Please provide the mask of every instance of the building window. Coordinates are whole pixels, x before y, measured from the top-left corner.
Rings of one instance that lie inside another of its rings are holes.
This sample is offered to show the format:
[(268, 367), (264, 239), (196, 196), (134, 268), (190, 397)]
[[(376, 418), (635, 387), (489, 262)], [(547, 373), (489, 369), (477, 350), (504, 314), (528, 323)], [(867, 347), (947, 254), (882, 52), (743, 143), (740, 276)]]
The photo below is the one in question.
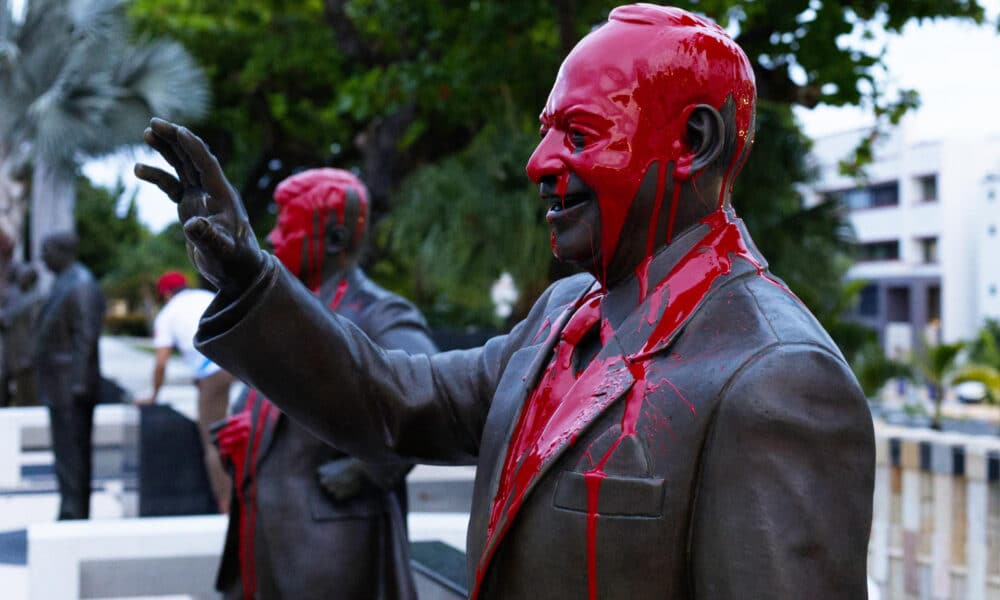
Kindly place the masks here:
[(878, 286), (869, 284), (862, 289), (859, 295), (858, 314), (862, 316), (871, 317), (878, 317), (879, 307)]
[(938, 200), (938, 187), (937, 176), (935, 174), (918, 177), (917, 181), (919, 189), (919, 197), (921, 202), (933, 202)]
[(824, 199), (838, 201), (850, 210), (895, 206), (899, 204), (898, 181), (893, 181), (871, 186), (827, 193), (823, 194)]
[(939, 285), (932, 285), (927, 288), (927, 319), (929, 323), (941, 320), (941, 289)]
[(920, 255), (922, 264), (934, 264), (938, 263), (938, 237), (925, 237), (917, 239), (920, 249)]
[(874, 261), (899, 260), (899, 240), (892, 240), (886, 241), (866, 243), (860, 244), (858, 248), (858, 261)]

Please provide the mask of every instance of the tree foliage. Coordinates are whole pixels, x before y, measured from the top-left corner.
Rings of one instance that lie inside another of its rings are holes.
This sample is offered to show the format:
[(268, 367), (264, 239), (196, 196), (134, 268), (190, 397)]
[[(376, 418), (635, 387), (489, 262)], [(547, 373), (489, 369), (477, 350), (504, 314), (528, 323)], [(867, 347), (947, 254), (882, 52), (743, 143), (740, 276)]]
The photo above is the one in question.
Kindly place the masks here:
[(96, 186), (83, 176), (75, 178), (78, 201), (75, 210), (76, 228), (80, 239), (79, 258), (95, 275), (110, 298), (125, 300), (133, 308), (140, 306), (155, 287), (155, 281), (164, 271), (176, 269), (187, 272), (192, 277), (194, 273), (186, 253), (185, 239), (180, 223), (174, 223), (155, 235), (139, 220), (134, 197), (126, 197), (122, 184), (112, 188)]
[[(98, 280), (113, 272), (127, 255), (133, 252), (151, 234), (139, 220), (134, 196), (126, 199), (124, 187), (120, 183), (113, 189), (93, 185), (87, 178), (81, 176), (76, 178), (77, 203), (75, 209), (76, 230), (80, 240), (78, 257), (87, 266)], [(119, 210), (122, 200), (126, 200), (124, 212)]]

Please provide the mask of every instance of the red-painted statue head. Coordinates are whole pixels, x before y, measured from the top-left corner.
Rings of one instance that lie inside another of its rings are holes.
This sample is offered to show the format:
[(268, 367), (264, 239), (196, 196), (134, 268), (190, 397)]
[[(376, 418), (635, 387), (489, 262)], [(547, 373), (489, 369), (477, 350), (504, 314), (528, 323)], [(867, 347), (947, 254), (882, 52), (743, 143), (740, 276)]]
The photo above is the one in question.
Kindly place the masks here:
[(369, 210), (367, 187), (354, 175), (342, 169), (323, 168), (304, 171), (286, 179), (277, 186), (274, 195), (278, 208), (277, 224), (268, 237), (274, 249), (274, 253), (285, 266), (313, 289), (318, 289), (324, 277), (324, 265), (330, 257), (337, 256), (354, 260), (361, 246), (367, 229)]
[(755, 102), (755, 85), (751, 64), (743, 51), (718, 25), (681, 9), (636, 3), (612, 10), (608, 22), (585, 37), (564, 60), (540, 119), (542, 139), (526, 166), (529, 177), (540, 186), (542, 198), (553, 205), (546, 217), (552, 228), (552, 250), (558, 258), (581, 265), (607, 284), (625, 276), (644, 258), (725, 204), (731, 183), (747, 155), (752, 142)]

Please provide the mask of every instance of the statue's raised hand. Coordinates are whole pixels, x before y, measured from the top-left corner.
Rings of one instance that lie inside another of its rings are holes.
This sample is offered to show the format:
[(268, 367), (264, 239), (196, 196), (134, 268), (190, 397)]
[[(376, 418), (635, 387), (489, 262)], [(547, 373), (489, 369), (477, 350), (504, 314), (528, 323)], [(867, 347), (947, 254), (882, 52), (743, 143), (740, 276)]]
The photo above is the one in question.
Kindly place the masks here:
[(136, 163), (135, 173), (138, 178), (157, 185), (178, 207), (178, 213), (187, 240), (189, 256), (196, 268), (225, 295), (238, 296), (254, 282), (264, 267), (265, 259), (250, 226), (245, 209), (238, 195), (226, 178), (219, 163), (203, 141), (186, 128), (158, 119), (153, 119), (144, 133), (145, 142), (162, 155), (176, 172), (176, 177), (158, 168)]

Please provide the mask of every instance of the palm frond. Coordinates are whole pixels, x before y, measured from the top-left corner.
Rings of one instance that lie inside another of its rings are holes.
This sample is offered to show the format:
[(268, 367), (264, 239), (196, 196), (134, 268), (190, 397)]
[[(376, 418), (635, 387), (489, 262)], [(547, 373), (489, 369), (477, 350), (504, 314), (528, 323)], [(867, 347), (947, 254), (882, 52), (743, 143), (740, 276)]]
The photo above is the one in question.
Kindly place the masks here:
[(128, 40), (122, 0), (31, 0), (24, 22), (13, 38), (19, 50), (6, 67), (0, 65), (0, 100), (8, 109), (0, 119), (0, 138), (10, 145), (28, 141), (32, 155), (69, 172), (82, 155), (94, 156), (112, 152), (123, 144), (140, 143), (142, 130), (150, 117), (197, 119), (205, 113), (209, 101), (205, 76), (184, 48), (175, 42), (162, 40), (132, 44)]
[(209, 101), (208, 85), (204, 73), (183, 46), (176, 42), (162, 39), (131, 46), (113, 72), (113, 83), (144, 103), (151, 114), (169, 118), (196, 120), (204, 116), (208, 109)]

